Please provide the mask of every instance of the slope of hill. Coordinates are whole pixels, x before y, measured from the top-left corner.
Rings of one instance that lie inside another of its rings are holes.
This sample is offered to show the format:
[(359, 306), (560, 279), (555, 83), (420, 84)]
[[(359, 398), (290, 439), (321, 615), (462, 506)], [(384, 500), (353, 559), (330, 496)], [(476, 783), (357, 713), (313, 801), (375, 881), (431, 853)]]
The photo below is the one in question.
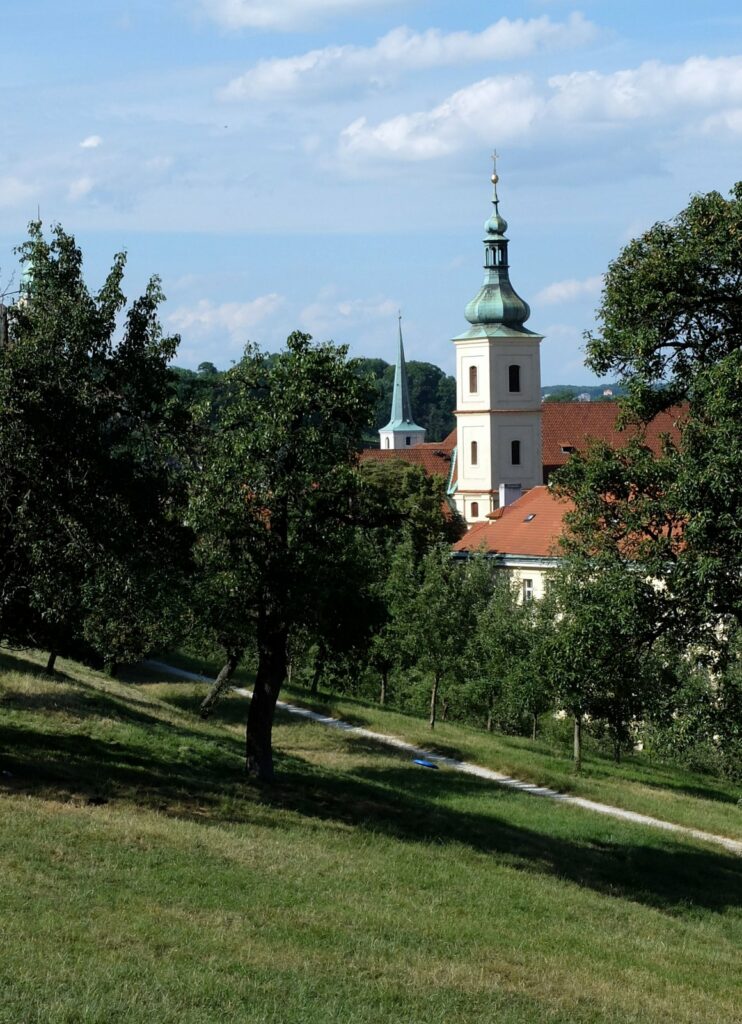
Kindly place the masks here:
[(57, 678), (45, 679), (33, 657), (0, 655), (0, 872), (2, 1024), (123, 1021), (189, 1024), (254, 1021), (286, 1024), (447, 1021), (567, 1024), (652, 1022), (732, 1022), (737, 1012), (730, 984), (742, 935), (739, 859), (694, 842), (493, 787), (478, 779), (415, 768), (408, 759), (337, 731), (282, 718), (275, 728), (282, 780), (272, 789), (245, 782), (241, 772), (243, 699), (230, 695), (207, 724), (193, 714), (203, 687), (133, 675), (119, 683), (65, 661)]

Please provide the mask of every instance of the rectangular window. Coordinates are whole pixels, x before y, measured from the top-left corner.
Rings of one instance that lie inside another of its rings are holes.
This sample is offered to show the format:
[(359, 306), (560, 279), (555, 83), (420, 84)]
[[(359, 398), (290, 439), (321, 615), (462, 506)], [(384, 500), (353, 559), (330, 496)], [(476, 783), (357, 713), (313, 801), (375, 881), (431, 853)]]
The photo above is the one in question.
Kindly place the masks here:
[(472, 466), (477, 465), (478, 461), (478, 445), (476, 441), (471, 441), (471, 456), (470, 461)]
[(523, 579), (522, 584), (522, 594), (524, 602), (529, 602), (533, 600), (534, 594), (534, 588), (533, 579), (527, 578), (529, 579)]
[(470, 366), (469, 371), (469, 393), (476, 393), (478, 389), (478, 372), (476, 366)]
[(470, 514), (472, 518), (478, 517), (479, 513), (478, 502), (472, 502), (470, 508)]
[(509, 392), (513, 393), (517, 393), (521, 391), (520, 380), (520, 366), (517, 364), (512, 364), (508, 367), (509, 385)]
[(406, 445), (409, 446), (411, 445), (411, 439), (408, 435), (405, 440)]
[(515, 466), (521, 464), (521, 444), (520, 440), (513, 440), (511, 443), (511, 464)]

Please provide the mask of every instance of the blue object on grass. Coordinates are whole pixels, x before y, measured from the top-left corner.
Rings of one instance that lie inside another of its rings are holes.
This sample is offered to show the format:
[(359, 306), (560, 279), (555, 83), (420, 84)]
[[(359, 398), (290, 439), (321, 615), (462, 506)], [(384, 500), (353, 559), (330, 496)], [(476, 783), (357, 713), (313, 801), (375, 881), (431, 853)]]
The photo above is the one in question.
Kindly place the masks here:
[(413, 759), (413, 763), (423, 767), (438, 770), (438, 765), (424, 759)]

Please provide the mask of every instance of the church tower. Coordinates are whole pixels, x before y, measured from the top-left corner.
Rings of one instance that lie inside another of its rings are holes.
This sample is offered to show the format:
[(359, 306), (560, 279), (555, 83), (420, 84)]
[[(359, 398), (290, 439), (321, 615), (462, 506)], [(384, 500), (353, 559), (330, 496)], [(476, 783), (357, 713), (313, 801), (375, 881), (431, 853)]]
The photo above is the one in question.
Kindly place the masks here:
[(465, 315), (471, 326), (466, 332), (455, 337), (457, 394), (457, 459), (458, 479), (455, 496), (457, 508), (468, 523), (480, 521), (501, 504), (509, 503), (526, 489), (542, 483), (540, 349), (541, 336), (523, 326), (530, 315), (529, 305), (515, 293), (509, 278), (507, 224), (500, 214), (497, 190), (498, 178), (496, 168), (492, 175), (494, 212), (485, 225), (485, 275), (482, 287), (466, 308)]
[(397, 357), (395, 369), (390, 420), (384, 427), (379, 430), (380, 446), (382, 450), (398, 449), (415, 446), (424, 442), (426, 429), (415, 424), (412, 413), (404, 355), (400, 313), (399, 320), (399, 336)]

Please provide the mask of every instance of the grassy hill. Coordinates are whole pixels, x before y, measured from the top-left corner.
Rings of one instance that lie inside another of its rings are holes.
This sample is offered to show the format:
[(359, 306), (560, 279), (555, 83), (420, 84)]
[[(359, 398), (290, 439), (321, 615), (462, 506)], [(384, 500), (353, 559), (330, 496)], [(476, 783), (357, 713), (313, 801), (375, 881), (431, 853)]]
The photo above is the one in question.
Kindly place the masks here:
[[(204, 687), (159, 680), (141, 673), (116, 682), (66, 661), (53, 681), (40, 676), (41, 659), (1, 654), (0, 659), (0, 992), (0, 1024), (274, 1022), (284, 1024), (394, 1022), (400, 1024), (568, 1022), (732, 1022), (740, 1020), (734, 981), (741, 936), (742, 862), (723, 850), (503, 789), (472, 777), (417, 769), (404, 757), (353, 736), (282, 715), (274, 731), (281, 781), (270, 789), (245, 781), (240, 770), (245, 699), (230, 695), (207, 724), (193, 713)], [(621, 787), (670, 792), (676, 816), (716, 805), (731, 821), (738, 812), (730, 792), (701, 776), (677, 776), (636, 764)], [(464, 730), (447, 727), (435, 742), (498, 767), (503, 750), (544, 782), (554, 756)], [(392, 715), (383, 729), (415, 739), (419, 722)], [(377, 726), (382, 712), (347, 703), (348, 712)], [(581, 785), (602, 785), (595, 761)]]

